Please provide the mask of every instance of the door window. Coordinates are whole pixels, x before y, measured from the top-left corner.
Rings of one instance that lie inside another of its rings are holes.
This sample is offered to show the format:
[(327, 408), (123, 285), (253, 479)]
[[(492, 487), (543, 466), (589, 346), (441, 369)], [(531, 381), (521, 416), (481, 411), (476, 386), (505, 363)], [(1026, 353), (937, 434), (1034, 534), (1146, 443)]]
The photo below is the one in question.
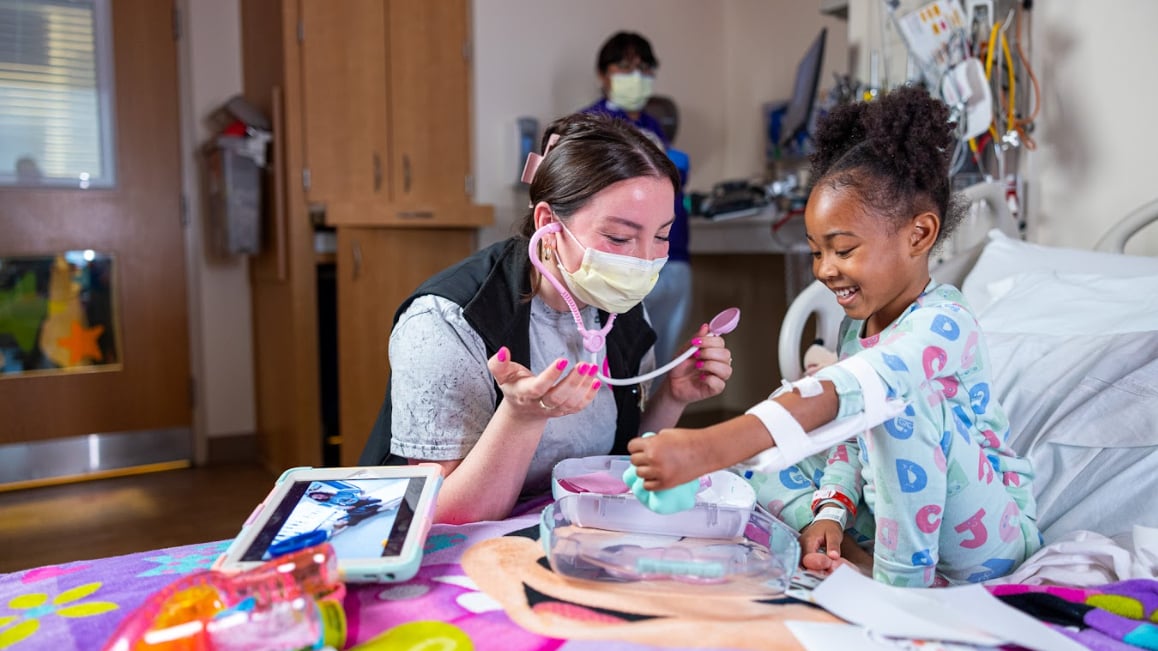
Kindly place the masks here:
[(115, 185), (115, 161), (112, 108), (113, 86), (109, 0), (0, 0), (0, 186), (46, 186), (85, 188), (107, 188)]

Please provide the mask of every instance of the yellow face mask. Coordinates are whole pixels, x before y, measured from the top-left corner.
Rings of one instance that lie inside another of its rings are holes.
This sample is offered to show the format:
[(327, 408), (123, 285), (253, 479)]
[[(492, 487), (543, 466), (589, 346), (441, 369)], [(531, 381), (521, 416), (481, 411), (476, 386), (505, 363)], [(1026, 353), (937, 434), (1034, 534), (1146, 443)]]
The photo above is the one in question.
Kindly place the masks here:
[(610, 88), (608, 92), (608, 100), (627, 111), (639, 111), (644, 107), (653, 93), (654, 77), (650, 75), (645, 75), (638, 71), (628, 73), (615, 73), (610, 76)]
[(669, 258), (665, 257), (648, 261), (637, 257), (610, 253), (585, 246), (560, 222), (563, 230), (577, 244), (585, 250), (579, 269), (573, 272), (568, 271), (560, 261), (557, 265), (570, 292), (582, 302), (613, 314), (625, 313), (640, 303), (656, 284), (660, 271)]

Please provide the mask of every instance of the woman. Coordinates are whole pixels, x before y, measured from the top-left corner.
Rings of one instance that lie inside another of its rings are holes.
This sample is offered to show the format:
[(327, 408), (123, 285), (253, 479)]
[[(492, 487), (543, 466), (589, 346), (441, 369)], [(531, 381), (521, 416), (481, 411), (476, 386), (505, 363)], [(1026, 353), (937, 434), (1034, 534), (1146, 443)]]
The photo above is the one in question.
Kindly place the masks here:
[(654, 370), (654, 334), (639, 303), (651, 288), (666, 257), (678, 171), (659, 148), (630, 125), (606, 116), (577, 114), (553, 122), (544, 136), (544, 150), (530, 185), (531, 208), (516, 237), (494, 244), (425, 282), (399, 309), (390, 341), (391, 379), (387, 395), (361, 463), (387, 463), (391, 456), (440, 464), (445, 478), (438, 500), (436, 521), (457, 523), (506, 518), (520, 499), (549, 491), (551, 468), (564, 458), (626, 452), (626, 442), (641, 433), (675, 425), (686, 404), (719, 394), (731, 374), (731, 355), (720, 337), (708, 336), (706, 324), (692, 341), (700, 350), (659, 381), (608, 386), (609, 378), (629, 378)]

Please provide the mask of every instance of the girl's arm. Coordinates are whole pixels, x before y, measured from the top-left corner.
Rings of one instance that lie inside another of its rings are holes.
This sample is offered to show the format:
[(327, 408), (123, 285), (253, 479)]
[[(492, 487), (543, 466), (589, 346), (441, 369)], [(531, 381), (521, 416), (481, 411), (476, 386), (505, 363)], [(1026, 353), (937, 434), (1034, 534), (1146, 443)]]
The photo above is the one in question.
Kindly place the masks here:
[[(735, 465), (752, 457), (774, 445), (776, 433), (768, 431), (756, 416), (746, 414), (702, 429), (687, 429), (677, 428), (664, 430), (661, 436), (634, 439), (627, 445), (638, 476), (644, 480), (644, 487), (649, 490), (668, 489), (695, 479), (710, 472)], [(795, 392), (785, 393), (774, 399), (792, 415), (806, 432), (836, 419), (839, 402), (835, 386), (830, 381), (821, 381), (821, 395), (805, 399)]]

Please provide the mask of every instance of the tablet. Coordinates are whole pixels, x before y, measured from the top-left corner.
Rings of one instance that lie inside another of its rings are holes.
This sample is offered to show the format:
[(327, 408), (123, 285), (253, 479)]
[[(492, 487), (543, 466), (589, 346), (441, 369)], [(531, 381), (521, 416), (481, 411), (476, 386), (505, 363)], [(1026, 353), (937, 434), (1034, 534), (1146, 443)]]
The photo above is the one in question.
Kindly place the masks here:
[(282, 554), (327, 541), (334, 547), (343, 581), (351, 582), (390, 582), (407, 580), (415, 575), (421, 562), (426, 535), (432, 522), (436, 497), (442, 481), (441, 469), (433, 464), (404, 466), (325, 468), (296, 468), (284, 472), (268, 496), (255, 510), (215, 567), (223, 571), (244, 571)]

